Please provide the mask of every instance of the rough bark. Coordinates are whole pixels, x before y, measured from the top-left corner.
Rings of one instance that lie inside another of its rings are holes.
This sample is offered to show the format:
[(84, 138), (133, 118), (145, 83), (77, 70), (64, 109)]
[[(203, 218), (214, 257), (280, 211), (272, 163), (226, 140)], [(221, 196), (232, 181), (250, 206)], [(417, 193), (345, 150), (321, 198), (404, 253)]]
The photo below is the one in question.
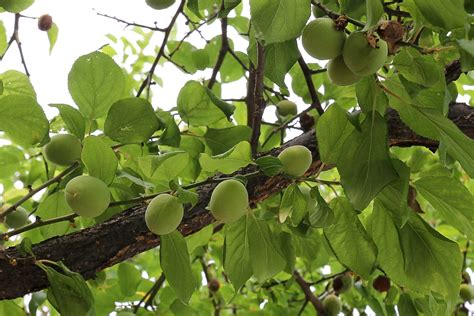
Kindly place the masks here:
[[(98, 225), (60, 237), (55, 237), (34, 245), (33, 250), (38, 259), (47, 259), (57, 261), (63, 261), (71, 270), (79, 272), (87, 279), (93, 278), (97, 272), (157, 246), (160, 242), (159, 237), (149, 232), (146, 227), (144, 220), (145, 204), (140, 204), (132, 207), (125, 211)], [(0, 299), (12, 299), (47, 287), (48, 283), (44, 272), (35, 266), (31, 258), (22, 257), (15, 248), (11, 247), (0, 253)], [(210, 196), (215, 184), (210, 184), (199, 188), (199, 202), (194, 208), (186, 210), (184, 220), (178, 229), (185, 235), (189, 235), (212, 223), (214, 219), (206, 209)], [(389, 145), (394, 146), (423, 146), (433, 149), (437, 147), (437, 142), (418, 136), (413, 132), (402, 122), (395, 111), (391, 110), (387, 113), (389, 128)], [(282, 176), (270, 177), (263, 175), (249, 179), (248, 187), (252, 205), (254, 205), (289, 185), (290, 181)], [(450, 110), (449, 117), (469, 138), (474, 138), (474, 109), (463, 104), (453, 104)], [(314, 174), (321, 166), (314, 131), (310, 131), (292, 140), (279, 149), (274, 150), (268, 154), (276, 155), (284, 147), (299, 144), (307, 147), (313, 152), (313, 165), (307, 174)], [(248, 173), (256, 170), (254, 166), (241, 169), (238, 173)]]

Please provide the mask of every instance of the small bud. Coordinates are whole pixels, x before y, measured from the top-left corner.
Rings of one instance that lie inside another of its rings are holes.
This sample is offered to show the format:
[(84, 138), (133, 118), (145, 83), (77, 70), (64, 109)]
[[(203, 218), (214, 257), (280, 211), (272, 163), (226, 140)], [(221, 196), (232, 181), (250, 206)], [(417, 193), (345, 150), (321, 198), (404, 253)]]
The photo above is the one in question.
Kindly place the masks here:
[(220, 284), (218, 280), (217, 279), (213, 279), (208, 283), (208, 287), (211, 292), (217, 292), (219, 290), (220, 286)]

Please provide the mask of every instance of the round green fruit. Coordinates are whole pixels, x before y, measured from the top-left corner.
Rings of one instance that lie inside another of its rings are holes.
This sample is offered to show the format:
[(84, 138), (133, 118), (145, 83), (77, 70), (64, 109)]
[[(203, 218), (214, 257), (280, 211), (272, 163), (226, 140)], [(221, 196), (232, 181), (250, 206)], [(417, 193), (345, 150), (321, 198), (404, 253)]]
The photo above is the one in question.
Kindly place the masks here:
[(150, 7), (154, 9), (159, 10), (165, 9), (169, 7), (175, 3), (175, 0), (146, 0), (146, 4)]
[(276, 104), (278, 114), (281, 116), (287, 116), (292, 115), (292, 116), (297, 114), (297, 106), (294, 102), (287, 100), (282, 100)]
[(323, 304), (325, 311), (327, 315), (334, 316), (338, 315), (341, 311), (342, 310), (342, 306), (341, 302), (337, 296), (332, 294), (330, 294), (323, 299)]
[(361, 77), (355, 74), (348, 68), (344, 62), (342, 55), (329, 61), (327, 66), (327, 70), (328, 76), (331, 82), (336, 85), (341, 86), (346, 86), (351, 85), (357, 82)]
[(472, 285), (468, 284), (461, 284), (459, 293), (461, 298), (465, 301), (466, 301), (470, 302), (474, 297), (474, 288)]
[(44, 154), (47, 160), (55, 164), (62, 166), (69, 166), (74, 162), (80, 159), (82, 149), (80, 140), (76, 136), (69, 134), (61, 134), (51, 137), (50, 142), (45, 145), (44, 150)]
[(106, 184), (97, 178), (83, 175), (74, 178), (68, 182), (65, 188), (65, 194), (66, 202), (77, 215), (91, 218), (99, 216), (101, 214), (107, 209), (110, 202), (110, 193)]
[(5, 224), (6, 222), (7, 226), (14, 229), (19, 228), (27, 224), (28, 220), (28, 213), (23, 207), (19, 206), (15, 209), (15, 210), (5, 216)]
[(353, 284), (353, 279), (350, 275), (344, 274), (335, 278), (332, 285), (335, 292), (339, 294), (339, 293), (343, 293), (348, 291), (352, 288)]
[(384, 64), (386, 60), (388, 52), (388, 47), (386, 42), (373, 36), (372, 39), (372, 46), (369, 42), (365, 33), (361, 32), (352, 32), (345, 42), (343, 52), (343, 58), (346, 65), (354, 74), (361, 76), (368, 76), (378, 71)]
[(179, 201), (177, 197), (169, 194), (160, 194), (151, 201), (146, 210), (145, 217), (145, 221), (147, 226), (150, 231), (158, 235), (165, 235), (170, 233), (177, 229), (182, 220), (184, 212), (184, 207)]
[(311, 56), (320, 60), (325, 60), (332, 59), (338, 56), (342, 53), (346, 36), (344, 32), (337, 30), (335, 22), (329, 18), (318, 18), (308, 24), (303, 31), (302, 38), (302, 43), (305, 50)]
[(239, 181), (231, 179), (230, 180), (226, 180), (218, 184), (213, 191), (209, 203), (209, 208), (212, 214), (216, 219), (226, 223), (232, 223), (237, 221), (246, 213), (249, 202), (248, 193), (244, 185)]
[(296, 177), (300, 177), (308, 170), (311, 165), (312, 161), (312, 155), (310, 150), (303, 146), (299, 145), (295, 145), (287, 148), (282, 151), (278, 156), (278, 157), (282, 163), (284, 172), (289, 175)]

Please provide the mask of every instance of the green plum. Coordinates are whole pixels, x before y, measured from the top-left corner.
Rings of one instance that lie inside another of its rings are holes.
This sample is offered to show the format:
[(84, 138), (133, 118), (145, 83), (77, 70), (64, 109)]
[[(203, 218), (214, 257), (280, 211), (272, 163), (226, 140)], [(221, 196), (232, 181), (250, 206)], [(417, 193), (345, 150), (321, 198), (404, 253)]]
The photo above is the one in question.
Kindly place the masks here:
[(348, 291), (352, 288), (353, 284), (353, 279), (350, 275), (346, 274), (344, 274), (339, 276), (334, 279), (332, 285), (335, 292), (339, 294), (339, 293), (343, 293)]
[(336, 85), (341, 86), (346, 86), (351, 85), (359, 81), (361, 77), (355, 74), (348, 68), (344, 62), (342, 54), (334, 59), (330, 60), (327, 65), (327, 70), (328, 76), (331, 82)]
[(49, 143), (44, 146), (44, 154), (47, 160), (55, 164), (62, 166), (68, 166), (81, 158), (81, 153), (82, 149), (80, 140), (76, 136), (69, 134), (59, 134), (52, 137)]
[(176, 0), (146, 0), (146, 4), (150, 7), (154, 9), (159, 10), (165, 9), (169, 7), (174, 4)]
[(91, 218), (99, 216), (101, 214), (107, 209), (110, 202), (110, 194), (109, 189), (105, 183), (99, 179), (94, 177), (82, 175), (74, 178), (68, 182), (65, 188), (65, 192), (66, 202), (77, 215)]
[(5, 222), (9, 228), (13, 228), (14, 229), (19, 228), (27, 224), (28, 220), (28, 211), (19, 205), (15, 210), (6, 215), (5, 220)]
[(145, 221), (147, 226), (150, 231), (158, 235), (165, 235), (170, 233), (177, 229), (183, 218), (184, 212), (184, 207), (179, 201), (177, 197), (169, 194), (161, 194), (152, 199), (145, 212)]
[(460, 291), (459, 294), (462, 299), (469, 302), (474, 298), (474, 288), (472, 285), (463, 283), (460, 287)]
[(330, 316), (334, 316), (338, 315), (341, 311), (342, 309), (342, 305), (340, 300), (336, 295), (332, 294), (330, 294), (323, 299), (323, 304), (326, 314)]
[(282, 100), (276, 104), (277, 109), (277, 113), (281, 116), (292, 116), (297, 114), (297, 106), (294, 102), (287, 100)]
[(296, 177), (300, 177), (308, 170), (311, 165), (312, 161), (312, 155), (310, 150), (305, 147), (301, 145), (297, 145), (286, 148), (278, 155), (278, 157), (282, 163), (284, 172), (289, 175)]
[(238, 180), (231, 179), (220, 182), (215, 188), (212, 193), (209, 204), (209, 208), (212, 214), (216, 219), (226, 223), (233, 223), (240, 219), (246, 212), (248, 207), (249, 201), (248, 193), (244, 185)]
[(331, 18), (317, 18), (305, 26), (302, 35), (302, 43), (306, 52), (313, 57), (320, 60), (325, 60), (332, 59), (338, 56), (342, 53), (346, 36), (344, 32), (336, 29), (336, 24)]
[(373, 43), (372, 46), (369, 42), (367, 35), (363, 32), (352, 32), (345, 42), (343, 50), (343, 58), (346, 65), (354, 74), (361, 76), (367, 76), (375, 73), (383, 66), (387, 58), (388, 51), (388, 47), (386, 42), (372, 35), (370, 37)]

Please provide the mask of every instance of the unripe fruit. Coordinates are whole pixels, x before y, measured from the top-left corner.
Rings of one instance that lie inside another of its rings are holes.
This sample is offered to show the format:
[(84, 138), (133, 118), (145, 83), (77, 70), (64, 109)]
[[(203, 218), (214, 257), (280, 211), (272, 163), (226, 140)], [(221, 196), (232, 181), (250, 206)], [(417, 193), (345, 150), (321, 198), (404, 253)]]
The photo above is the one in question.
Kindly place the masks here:
[(463, 271), (462, 274), (462, 279), (463, 283), (471, 284), (471, 278), (468, 272), (467, 271)]
[(38, 29), (42, 31), (47, 31), (52, 27), (53, 23), (52, 17), (46, 13), (38, 18)]
[(278, 114), (281, 116), (297, 115), (297, 106), (294, 102), (287, 100), (282, 100), (276, 104)]
[(381, 293), (390, 291), (389, 290), (391, 285), (390, 284), (390, 280), (388, 277), (381, 275), (380, 275), (373, 281), (373, 285), (374, 289)]
[(6, 215), (5, 220), (5, 224), (6, 222), (7, 226), (14, 229), (19, 228), (25, 225), (28, 221), (28, 213), (23, 207), (19, 206), (15, 209), (15, 210)]
[(344, 45), (343, 54), (343, 58), (346, 65), (354, 74), (361, 76), (368, 76), (378, 71), (384, 64), (386, 60), (388, 51), (388, 47), (386, 42), (377, 38), (373, 34), (370, 38), (372, 43), (370, 43), (365, 33), (361, 32), (353, 32), (348, 37)]
[(80, 159), (81, 155), (81, 143), (79, 139), (75, 136), (70, 134), (60, 134), (52, 137), (49, 143), (44, 146), (44, 154), (47, 160), (55, 164), (62, 166), (69, 166), (74, 162)]
[(217, 292), (219, 290), (220, 286), (220, 284), (218, 280), (217, 279), (213, 279), (208, 283), (208, 287), (211, 292)]
[(175, 3), (175, 0), (146, 0), (146, 4), (152, 8), (158, 10), (164, 9), (169, 7)]
[(231, 179), (222, 182), (217, 185), (212, 193), (209, 204), (209, 208), (212, 214), (216, 219), (226, 223), (232, 223), (238, 220), (246, 213), (249, 202), (248, 193), (244, 185), (239, 181)]
[(330, 294), (323, 299), (323, 304), (326, 314), (330, 316), (334, 316), (340, 313), (342, 309), (342, 305), (340, 300), (339, 299), (336, 295)]
[(310, 150), (303, 146), (299, 145), (295, 145), (287, 148), (282, 151), (278, 156), (278, 157), (282, 163), (284, 172), (289, 175), (296, 177), (300, 177), (308, 170), (311, 165), (312, 161), (312, 155)]
[(334, 84), (341, 86), (347, 86), (356, 83), (361, 77), (355, 74), (348, 68), (344, 62), (342, 54), (334, 59), (330, 60), (327, 66), (327, 71), (330, 81)]
[(335, 278), (332, 285), (335, 292), (339, 294), (339, 293), (343, 293), (346, 292), (352, 288), (353, 284), (353, 278), (347, 274), (343, 274)]
[(106, 184), (97, 178), (83, 175), (74, 178), (68, 182), (65, 188), (65, 197), (67, 203), (75, 213), (81, 216), (93, 218), (98, 216), (106, 210), (110, 202), (110, 193)]
[(461, 284), (459, 293), (461, 298), (465, 301), (466, 301), (470, 302), (474, 297), (474, 288), (472, 285), (468, 284)]
[(169, 194), (160, 194), (151, 201), (146, 210), (145, 217), (145, 221), (147, 226), (150, 231), (158, 235), (165, 235), (170, 233), (177, 229), (182, 220), (184, 212), (183, 205), (179, 201), (177, 197)]
[(338, 56), (342, 53), (346, 36), (343, 31), (337, 30), (335, 22), (329, 18), (319, 18), (314, 20), (307, 25), (303, 31), (302, 38), (302, 44), (307, 53), (313, 57), (322, 60), (332, 59)]

